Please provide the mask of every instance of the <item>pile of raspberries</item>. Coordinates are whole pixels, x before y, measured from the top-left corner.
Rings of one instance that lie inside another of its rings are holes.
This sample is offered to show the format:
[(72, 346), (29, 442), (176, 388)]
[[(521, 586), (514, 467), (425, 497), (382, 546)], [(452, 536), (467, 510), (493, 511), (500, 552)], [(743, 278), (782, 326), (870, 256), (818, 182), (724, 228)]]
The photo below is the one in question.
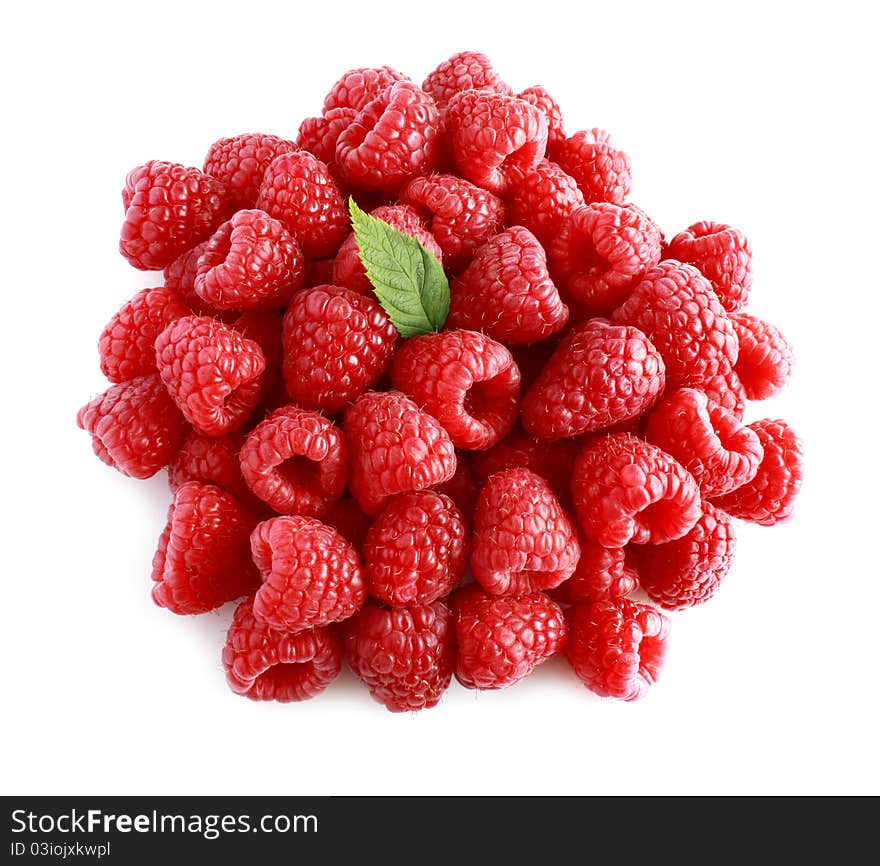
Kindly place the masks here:
[[(473, 690), (508, 688), (558, 652), (592, 693), (628, 701), (643, 697), (662, 669), (672, 612), (712, 599), (731, 568), (737, 519), (769, 526), (789, 518), (802, 476), (801, 440), (784, 420), (743, 421), (746, 402), (776, 395), (791, 375), (791, 346), (775, 326), (745, 311), (752, 281), (752, 249), (741, 231), (719, 222), (696, 222), (667, 241), (654, 220), (629, 201), (631, 161), (600, 128), (567, 133), (559, 106), (541, 85), (514, 93), (480, 52), (461, 52), (440, 64), (420, 86), (389, 66), (345, 73), (326, 95), (321, 115), (304, 120), (294, 141), (267, 134), (240, 134), (213, 143), (201, 169), (155, 160), (131, 170), (125, 182), (120, 252), (134, 267), (162, 274), (122, 306), (99, 335), (100, 367), (112, 386), (78, 411), (98, 458), (130, 477), (148, 478), (166, 467), (173, 498), (152, 564), (152, 600), (175, 614), (200, 614), (239, 600), (221, 656), (231, 690), (254, 700), (300, 701), (322, 692), (347, 664), (375, 699), (394, 712), (435, 706), (453, 679)], [(350, 221), (348, 200), (414, 239), (441, 262), (452, 291), (444, 327), (404, 339), (372, 289)]]

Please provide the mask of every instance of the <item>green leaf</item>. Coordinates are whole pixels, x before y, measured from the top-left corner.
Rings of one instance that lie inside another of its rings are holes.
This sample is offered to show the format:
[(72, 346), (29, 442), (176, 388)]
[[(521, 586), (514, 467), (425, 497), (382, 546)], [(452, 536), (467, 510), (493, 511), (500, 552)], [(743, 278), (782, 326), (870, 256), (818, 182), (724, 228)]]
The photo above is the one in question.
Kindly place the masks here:
[(441, 330), (449, 313), (450, 293), (448, 281), (436, 256), (422, 245), (416, 238), (361, 210), (354, 199), (349, 198), (349, 207), (360, 258), (377, 299), (401, 335), (406, 338)]

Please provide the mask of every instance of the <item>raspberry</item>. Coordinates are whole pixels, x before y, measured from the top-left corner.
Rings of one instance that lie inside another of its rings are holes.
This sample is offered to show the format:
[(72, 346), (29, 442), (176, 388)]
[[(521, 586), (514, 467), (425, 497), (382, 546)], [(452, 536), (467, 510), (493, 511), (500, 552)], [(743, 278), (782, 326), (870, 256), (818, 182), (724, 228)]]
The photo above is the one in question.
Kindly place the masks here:
[(359, 189), (377, 190), (390, 194), (394, 193), (411, 177), (430, 172), (437, 163), (440, 125), (439, 112), (432, 98), (412, 82), (402, 81), (394, 84), (365, 106), (354, 121), (338, 136), (335, 161), (343, 181)]
[(729, 493), (754, 478), (763, 455), (763, 450), (757, 434), (746, 426), (729, 411), (710, 402), (706, 394), (696, 389), (683, 388), (669, 394), (650, 415), (646, 430), (646, 437), (681, 463), (693, 475), (704, 499)]
[(520, 375), (509, 351), (501, 344), (478, 332), (463, 330), (452, 330), (420, 336), (407, 340), (396, 353), (391, 366), (392, 386), (408, 395), (424, 410), (439, 420), (455, 446), (462, 449), (487, 449), (508, 434), (517, 419)]
[(548, 128), (547, 155), (553, 161), (566, 141), (562, 111), (558, 103), (542, 85), (528, 87), (516, 96), (539, 108), (547, 118)]
[(258, 577), (249, 556), (248, 539), (254, 522), (234, 496), (215, 486), (190, 480), (176, 490), (168, 512), (166, 526), (161, 536), (153, 560), (152, 578), (154, 582), (152, 597), (157, 605), (180, 615), (203, 613), (252, 592), (258, 584)]
[(376, 514), (384, 505), (388, 497), (394, 494), (427, 489), (450, 479), (457, 468), (454, 447), (441, 424), (400, 392), (366, 392), (346, 410), (344, 426), (351, 458), (350, 490), (367, 514)]
[(548, 132), (546, 116), (539, 108), (523, 100), (485, 90), (467, 90), (453, 95), (447, 107), (446, 121), (454, 162), (464, 178), (497, 194), (504, 194), (509, 182), (508, 169), (515, 168), (524, 171), (537, 165), (545, 156)]
[(548, 257), (553, 275), (566, 295), (584, 305), (585, 311), (592, 315), (608, 315), (625, 299), (631, 291), (661, 259), (661, 236), (655, 224), (638, 208), (607, 203), (595, 203), (576, 209), (564, 223), (548, 247)]
[(669, 619), (654, 607), (624, 599), (599, 601), (570, 608), (566, 615), (570, 635), (564, 652), (579, 679), (596, 695), (628, 701), (643, 698), (660, 673), (664, 664), (669, 630)]
[(788, 520), (792, 515), (796, 498), (802, 483), (803, 445), (798, 435), (784, 420), (763, 419), (748, 426), (758, 435), (763, 447), (763, 458), (755, 476), (750, 482), (723, 496), (714, 500), (714, 504), (734, 517), (767, 526)]
[(736, 334), (726, 312), (720, 304), (709, 283), (694, 267), (672, 260), (665, 260), (649, 270), (627, 299), (612, 315), (614, 321), (633, 325), (643, 331), (658, 349), (666, 365), (667, 384), (673, 387), (698, 386), (736, 363), (738, 349)]
[(332, 503), (340, 498), (347, 480), (347, 448), (341, 431), (319, 413), (292, 406), (285, 406), (273, 412), (250, 432), (240, 451), (241, 471), (252, 491), (276, 512), (321, 517)]
[(392, 497), (372, 523), (363, 546), (364, 569), (368, 593), (380, 601), (395, 607), (428, 604), (448, 594), (456, 586), (466, 567), (469, 550), (469, 531), (461, 513), (450, 498), (433, 491), (417, 491)]
[[(510, 346), (511, 353), (520, 370), (521, 376), (521, 390), (525, 391), (535, 382), (567, 331), (559, 332), (538, 343), (522, 346)], [(573, 316), (570, 316), (568, 324), (569, 328), (574, 324)]]
[(447, 496), (453, 501), (469, 525), (472, 523), (478, 495), (480, 488), (480, 484), (472, 467), (471, 457), (474, 452), (464, 451), (456, 451), (456, 470), (452, 477), (440, 484), (435, 486), (434, 490)]
[(265, 361), (258, 344), (242, 337), (237, 331), (208, 317), (188, 316), (180, 319), (168, 326), (156, 340), (157, 364), (162, 381), (185, 417), (198, 432), (208, 435), (221, 435), (243, 425), (258, 401)]
[(300, 244), (304, 255), (310, 259), (334, 255), (350, 228), (348, 214), (342, 197), (326, 164), (305, 151), (297, 151), (277, 156), (267, 168), (255, 206), (282, 222)]
[(335, 627), (310, 629), (293, 634), (276, 631), (255, 618), (253, 611), (253, 596), (241, 602), (236, 609), (222, 654), (222, 662), (231, 691), (254, 700), (273, 700), (281, 702), (302, 701), (313, 697), (325, 690), (341, 671), (343, 659), (343, 649), (341, 637)]
[(257, 525), (251, 536), (252, 557), (262, 575), (263, 582), (254, 599), (253, 612), (256, 619), (273, 629), (291, 633), (327, 625), (353, 615), (363, 604), (365, 597), (364, 582), (358, 554), (354, 547), (334, 529), (312, 518), (297, 515), (276, 517)]
[(331, 505), (326, 514), (322, 517), (322, 521), (336, 530), (360, 552), (371, 524), (371, 519), (361, 508), (355, 499), (349, 495), (345, 495)]
[(307, 260), (305, 264), (305, 286), (310, 287), (333, 284), (333, 267), (334, 257), (326, 257), (321, 259), (315, 259)]
[(265, 172), (272, 160), (280, 154), (296, 150), (298, 146), (293, 142), (270, 134), (248, 133), (220, 139), (212, 144), (205, 159), (203, 171), (223, 183), (228, 191), (234, 210), (248, 209), (254, 207)]
[(524, 594), (557, 586), (572, 575), (580, 555), (580, 549), (575, 530), (546, 481), (526, 468), (514, 468), (491, 476), (478, 497), (474, 525), (473, 549), (470, 562), (475, 578), (488, 592), (499, 595)]
[(635, 543), (661, 543), (681, 537), (689, 531), (699, 518), (701, 512), (699, 490), (692, 476), (675, 460), (656, 446), (627, 433), (615, 433), (587, 442), (576, 459), (572, 484), (574, 506), (584, 532), (606, 547), (622, 547), (631, 541)]
[(630, 595), (640, 586), (639, 574), (635, 557), (631, 552), (632, 548), (607, 548), (587, 536), (580, 535), (581, 555), (576, 568), (569, 580), (553, 590), (552, 595), (557, 601), (572, 604), (619, 598)]
[(101, 370), (110, 382), (118, 383), (156, 372), (155, 339), (168, 324), (190, 313), (177, 294), (166, 288), (149, 288), (142, 290), (122, 306), (102, 331), (98, 344)]
[[(332, 279), (333, 283), (364, 295), (373, 296), (373, 287), (367, 276), (359, 255), (359, 249), (354, 233), (352, 231), (341, 246), (333, 262)], [(442, 262), (443, 253), (431, 234), (427, 230), (418, 214), (412, 207), (405, 205), (387, 205), (374, 208), (371, 215), (416, 238)]]
[(502, 229), (505, 217), (504, 203), (493, 194), (453, 175), (436, 174), (426, 177), (414, 178), (400, 191), (399, 200), (416, 208), (426, 220), (431, 233), (443, 253), (443, 263), (448, 272), (457, 273), (468, 264), (477, 248)]
[(458, 647), (458, 657), (455, 672), (456, 678), (464, 687), (478, 689), (501, 689), (515, 684), (527, 676), (537, 666), (559, 652), (566, 640), (567, 630), (562, 610), (552, 599), (540, 592), (516, 596), (493, 596), (473, 587), (468, 587), (453, 596), (457, 619), (456, 631)]
[(748, 399), (759, 400), (766, 399), (780, 392), (790, 378), (793, 361), (793, 353), (790, 343), (775, 326), (753, 315), (736, 312), (729, 317), (737, 335), (739, 344), (739, 353), (735, 368)]
[(527, 433), (547, 439), (567, 438), (608, 427), (640, 416), (656, 402), (664, 387), (664, 363), (658, 352), (644, 334), (635, 327), (614, 325), (600, 319), (593, 319), (572, 329), (560, 343), (536, 381), (525, 394), (522, 406), (522, 423)]
[(752, 250), (748, 239), (739, 231), (725, 224), (705, 221), (693, 224), (678, 234), (670, 241), (667, 253), (668, 257), (693, 265), (710, 281), (723, 307), (731, 313), (740, 310), (747, 304), (752, 280)]
[(280, 310), (262, 311), (252, 310), (243, 313), (232, 322), (232, 327), (245, 338), (254, 342), (260, 347), (266, 362), (258, 404), (253, 414), (254, 417), (261, 417), (273, 410), (289, 403), (282, 373), (282, 340), (283, 318)]
[(216, 311), (196, 294), (194, 287), (195, 281), (198, 271), (198, 263), (208, 244), (207, 239), (184, 253), (164, 268), (165, 288), (174, 292), (195, 314), (214, 316), (224, 321), (230, 320), (236, 314), (223, 313)]
[(388, 66), (372, 68), (360, 68), (349, 70), (335, 83), (325, 98), (323, 105), (324, 116), (337, 109), (351, 109), (359, 112), (384, 91), (397, 82), (410, 80), (406, 75)]
[(510, 345), (521, 345), (539, 341), (562, 329), (567, 321), (569, 313), (549, 275), (544, 249), (526, 228), (515, 226), (495, 236), (478, 249), (469, 266), (453, 283), (451, 290), (451, 304), (447, 327), (483, 330), (492, 338)]
[(598, 129), (577, 132), (560, 145), (554, 147), (554, 155), (561, 168), (575, 179), (587, 202), (608, 202), (619, 205), (624, 203), (631, 189), (631, 165), (628, 155), (612, 146), (608, 132)]
[(220, 437), (210, 437), (194, 432), (187, 436), (168, 468), (169, 485), (172, 492), (191, 480), (218, 487), (234, 495), (241, 504), (256, 512), (264, 504), (255, 497), (242, 476), (239, 453), (245, 439), (244, 431), (238, 430)]
[(717, 374), (700, 382), (696, 387), (708, 397), (709, 401), (723, 408), (739, 420), (744, 418), (746, 397), (744, 388), (735, 370), (726, 363)]
[(303, 408), (318, 409), (329, 413), (341, 410), (362, 393), (377, 383), (386, 370), (393, 354), (398, 332), (375, 298), (365, 296), (341, 287), (321, 285), (296, 293), (284, 318), (283, 344), (284, 348), (283, 373), (289, 397)]
[(427, 77), (422, 86), (425, 91), (432, 96), (439, 107), (444, 109), (453, 96), (461, 91), (472, 90), (487, 90), (502, 94), (511, 94), (511, 88), (501, 80), (487, 56), (481, 52), (466, 51), (456, 53), (438, 65)]
[(561, 502), (567, 503), (570, 498), (570, 484), (575, 459), (580, 449), (580, 444), (573, 440), (548, 441), (536, 439), (515, 427), (507, 437), (486, 452), (473, 452), (473, 465), (475, 473), (480, 482), (485, 483), (493, 474), (517, 467), (527, 468), (547, 481), (554, 493)]
[(287, 231), (281, 222), (258, 210), (240, 210), (211, 237), (198, 262), (194, 290), (203, 301), (220, 310), (245, 310), (253, 308), (277, 308), (285, 305), (294, 291), (302, 285), (304, 275), (302, 253), (298, 243)]
[(126, 213), (121, 232), (119, 250), (130, 264), (142, 270), (161, 270), (183, 253), (210, 235), (231, 211), (228, 191), (222, 183), (198, 170), (167, 162), (151, 161), (130, 171), (122, 195)]
[(553, 239), (574, 211), (584, 205), (583, 195), (574, 180), (556, 164), (544, 159), (534, 167), (521, 171), (514, 168), (509, 171), (509, 184), (506, 194), (509, 223), (526, 227), (545, 247)]
[(736, 542), (731, 519), (723, 512), (705, 501), (702, 515), (692, 529), (682, 538), (660, 545), (646, 545), (639, 553), (641, 584), (653, 601), (667, 609), (682, 609), (706, 602), (714, 595), (729, 571), (735, 550)]
[(371, 602), (345, 623), (345, 654), (349, 665), (355, 674), (368, 688), (372, 697), (392, 712), (418, 711), (436, 706), (449, 685), (455, 664), (455, 635), (452, 614), (444, 604), (437, 602), (403, 609), (387, 610)]
[(91, 435), (94, 453), (104, 462), (128, 476), (142, 479), (151, 477), (169, 462), (186, 434), (186, 423), (156, 374), (136, 378), (112, 386), (80, 409), (77, 415), (77, 425)]
[(307, 151), (329, 166), (334, 165), (337, 141), (342, 132), (351, 124), (358, 115), (358, 111), (352, 108), (336, 108), (326, 112), (323, 116), (306, 118), (300, 125), (297, 138), (297, 145), (299, 149)]

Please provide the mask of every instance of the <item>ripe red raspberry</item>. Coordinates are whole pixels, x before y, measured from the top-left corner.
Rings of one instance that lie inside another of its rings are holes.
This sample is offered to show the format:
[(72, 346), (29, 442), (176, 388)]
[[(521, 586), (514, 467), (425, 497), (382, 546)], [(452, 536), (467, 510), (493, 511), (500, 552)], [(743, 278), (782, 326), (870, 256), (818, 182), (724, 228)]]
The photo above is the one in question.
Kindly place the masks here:
[[(334, 284), (373, 297), (373, 287), (367, 276), (359, 255), (359, 249), (354, 233), (352, 231), (341, 246), (333, 261), (332, 280)], [(416, 238), (443, 263), (443, 253), (415, 210), (408, 205), (383, 205), (372, 210), (371, 215)]]
[(263, 581), (254, 598), (253, 611), (256, 619), (274, 629), (293, 633), (343, 620), (352, 615), (362, 606), (365, 599), (365, 588), (358, 554), (354, 547), (334, 529), (312, 518), (297, 515), (276, 517), (258, 524), (251, 536), (251, 549), (254, 561), (261, 572)]
[(233, 495), (215, 486), (190, 480), (175, 491), (153, 561), (152, 578), (154, 582), (152, 597), (157, 605), (180, 615), (204, 613), (251, 592), (258, 586), (258, 576), (249, 555), (248, 540), (254, 521)]
[(228, 191), (234, 210), (253, 208), (266, 170), (274, 158), (283, 153), (297, 150), (297, 145), (293, 142), (271, 134), (247, 133), (220, 139), (212, 144), (205, 159), (203, 171), (223, 183)]
[(523, 227), (515, 226), (495, 236), (478, 249), (469, 266), (453, 283), (451, 290), (451, 305), (446, 327), (483, 330), (492, 338), (510, 345), (522, 345), (540, 341), (563, 328), (570, 314), (549, 275), (544, 251), (533, 234)]
[(736, 364), (738, 348), (736, 335), (728, 316), (708, 282), (694, 267), (670, 259), (662, 261), (648, 271), (626, 300), (612, 315), (614, 321), (633, 325), (643, 331), (658, 349), (666, 365), (667, 384), (673, 387), (699, 385)]
[(120, 251), (130, 264), (142, 270), (160, 270), (183, 253), (210, 235), (228, 215), (231, 209), (228, 191), (222, 183), (197, 169), (167, 162), (151, 161), (130, 171), (122, 195), (126, 213), (121, 232)]
[(341, 497), (347, 480), (348, 458), (347, 448), (341, 430), (317, 412), (301, 409), (292, 405), (278, 408), (250, 432), (240, 451), (241, 471), (252, 491), (276, 512), (319, 517), (326, 513), (330, 505)]
[(596, 601), (570, 608), (566, 615), (570, 635), (564, 652), (576, 674), (591, 691), (600, 696), (630, 701), (645, 697), (649, 688), (656, 680), (664, 665), (670, 624), (668, 618), (653, 606), (634, 602), (627, 599)]
[(417, 711), (435, 706), (449, 686), (455, 664), (455, 633), (452, 612), (441, 602), (389, 610), (368, 602), (363, 608), (344, 624), (346, 659), (353, 672), (368, 688), (372, 697), (392, 712)]
[(623, 205), (631, 189), (631, 164), (628, 155), (614, 147), (607, 132), (599, 129), (578, 131), (554, 149), (554, 156), (560, 167), (575, 179), (587, 202), (608, 202)]
[(506, 194), (509, 224), (525, 226), (544, 246), (548, 245), (575, 211), (584, 205), (583, 195), (574, 180), (556, 164), (544, 159), (535, 166), (521, 171), (512, 167), (509, 173), (509, 184)]
[(683, 388), (669, 393), (651, 414), (646, 427), (646, 438), (675, 458), (692, 474), (699, 487), (703, 498), (711, 498), (734, 490), (754, 478), (763, 455), (763, 450), (758, 435), (728, 411), (710, 402), (704, 392), (690, 388)]
[(305, 286), (310, 287), (333, 284), (333, 267), (334, 257), (326, 257), (321, 259), (312, 259), (306, 261), (305, 270)]
[(180, 319), (168, 326), (156, 339), (156, 358), (161, 379), (184, 416), (198, 432), (208, 435), (221, 435), (243, 425), (258, 401), (265, 359), (257, 343), (242, 337), (239, 332), (208, 317), (188, 316)]
[(520, 374), (509, 351), (501, 344), (478, 332), (463, 330), (453, 330), (419, 336), (405, 341), (394, 357), (391, 368), (392, 386), (408, 395), (424, 410), (438, 419), (457, 448), (482, 450), (492, 446), (510, 432), (518, 415)]
[(716, 375), (700, 381), (696, 388), (706, 394), (710, 402), (716, 404), (732, 414), (739, 420), (743, 419), (745, 412), (746, 396), (744, 388), (735, 370), (725, 363)]
[(763, 419), (748, 426), (758, 435), (763, 447), (763, 458), (755, 476), (750, 482), (719, 498), (713, 500), (714, 504), (733, 516), (747, 521), (769, 526), (789, 519), (792, 515), (796, 498), (802, 483), (803, 443), (786, 421)]
[(622, 547), (631, 541), (635, 543), (661, 543), (681, 537), (689, 531), (701, 514), (699, 490), (692, 476), (675, 460), (656, 446), (627, 433), (615, 433), (587, 442), (576, 459), (572, 484), (574, 506), (584, 532), (606, 547)]
[(187, 436), (168, 468), (169, 485), (172, 492), (191, 480), (218, 487), (234, 495), (244, 507), (256, 512), (264, 505), (252, 492), (242, 476), (239, 453), (245, 439), (245, 434), (241, 429), (219, 437), (210, 437), (194, 432)]
[(362, 509), (353, 496), (346, 494), (330, 506), (326, 514), (322, 517), (322, 521), (336, 530), (359, 551), (361, 551), (372, 521), (370, 517)]
[(267, 168), (255, 206), (282, 222), (288, 230), (299, 242), (306, 257), (317, 258), (334, 255), (350, 228), (349, 216), (341, 194), (326, 164), (305, 151), (297, 151), (277, 156)]
[(456, 586), (466, 567), (469, 550), (469, 530), (461, 513), (450, 498), (433, 491), (419, 491), (393, 496), (374, 520), (368, 532), (362, 549), (367, 592), (378, 600), (395, 607), (428, 604), (448, 594)]
[(110, 382), (118, 383), (156, 372), (155, 339), (168, 324), (191, 313), (177, 294), (166, 288), (149, 288), (142, 290), (122, 306), (102, 331), (98, 344), (101, 370)]
[(343, 650), (341, 636), (335, 626), (305, 630), (292, 634), (276, 631), (256, 619), (253, 613), (253, 597), (248, 597), (237, 606), (221, 657), (228, 684), (233, 692), (254, 700), (272, 700), (282, 702), (302, 701), (313, 697), (325, 690), (342, 670)]
[(703, 514), (692, 529), (682, 538), (660, 545), (645, 545), (639, 552), (641, 583), (651, 599), (664, 608), (672, 610), (687, 608), (708, 601), (716, 592), (729, 571), (735, 551), (736, 541), (731, 518), (708, 502), (703, 502)]
[(283, 372), (289, 397), (300, 406), (332, 413), (342, 409), (358, 396), (377, 383), (386, 370), (393, 354), (398, 332), (375, 298), (368, 297), (341, 287), (322, 285), (298, 292), (291, 302), (284, 319), (283, 345), (284, 349)]
[(311, 117), (304, 119), (300, 125), (296, 142), (298, 149), (307, 151), (332, 168), (335, 160), (336, 146), (339, 136), (354, 120), (359, 112), (352, 108), (334, 108), (319, 117)]
[(490, 476), (508, 469), (520, 467), (527, 468), (547, 481), (557, 498), (565, 505), (570, 501), (570, 486), (574, 462), (580, 448), (580, 443), (574, 440), (560, 440), (554, 441), (538, 440), (515, 427), (507, 437), (486, 452), (474, 452), (472, 458), (474, 470), (481, 484), (486, 482)]
[(94, 453), (105, 463), (134, 478), (149, 478), (169, 463), (186, 434), (186, 423), (156, 374), (133, 379), (114, 385), (80, 409), (77, 415), (77, 425), (91, 435)]
[(574, 604), (625, 597), (633, 593), (640, 585), (638, 567), (632, 547), (620, 548), (606, 548), (588, 536), (580, 535), (581, 555), (576, 568), (570, 579), (552, 591), (551, 595), (561, 603)]
[(198, 262), (194, 290), (201, 299), (216, 309), (237, 310), (277, 308), (285, 305), (294, 291), (301, 286), (304, 278), (302, 252), (296, 239), (289, 234), (282, 223), (260, 210), (240, 210), (221, 226), (210, 239)]
[(358, 189), (376, 190), (389, 194), (395, 193), (410, 178), (433, 171), (437, 163), (440, 114), (432, 98), (412, 82), (402, 81), (394, 84), (365, 106), (354, 121), (340, 134), (337, 141), (335, 161), (343, 181)]
[(266, 361), (266, 367), (263, 374), (259, 401), (252, 417), (263, 417), (269, 412), (290, 402), (285, 387), (282, 371), (283, 350), (282, 345), (283, 316), (281, 310), (262, 311), (252, 310), (241, 314), (232, 323), (232, 327), (245, 338), (258, 344)]
[(739, 353), (735, 368), (748, 399), (759, 400), (766, 399), (780, 392), (790, 378), (793, 362), (793, 352), (790, 344), (776, 326), (750, 314), (738, 313), (729, 316), (739, 341)]
[(425, 177), (414, 178), (400, 191), (399, 200), (416, 208), (426, 221), (431, 234), (443, 253), (443, 263), (448, 272), (457, 273), (469, 263), (476, 249), (502, 229), (505, 218), (504, 203), (492, 193), (453, 175), (435, 174)]
[(485, 90), (467, 90), (454, 95), (447, 106), (446, 121), (454, 162), (464, 178), (499, 195), (505, 192), (509, 183), (508, 169), (526, 170), (537, 165), (545, 156), (548, 132), (546, 116), (539, 108), (523, 100)]
[(752, 280), (752, 250), (749, 241), (740, 231), (722, 223), (703, 221), (692, 225), (671, 239), (666, 256), (695, 266), (710, 282), (724, 308), (731, 313), (740, 310), (747, 304)]
[(349, 488), (367, 514), (377, 514), (391, 495), (425, 489), (442, 483), (452, 477), (457, 467), (454, 446), (440, 423), (400, 392), (370, 392), (359, 397), (346, 411), (344, 425), (351, 461)]
[(545, 594), (540, 592), (516, 596), (494, 596), (474, 587), (467, 587), (453, 595), (453, 606), (457, 616), (456, 632), (458, 647), (458, 657), (455, 672), (456, 678), (464, 687), (478, 689), (501, 689), (515, 684), (532, 672), (534, 668), (560, 651), (566, 641), (567, 629), (561, 608)]
[(661, 237), (656, 225), (638, 208), (607, 203), (595, 203), (577, 209), (563, 223), (547, 249), (552, 273), (566, 296), (582, 304), (590, 315), (608, 315), (626, 298), (630, 292), (661, 259)]
[(447, 496), (453, 501), (469, 525), (472, 523), (477, 499), (481, 485), (472, 467), (471, 457), (474, 452), (464, 451), (456, 451), (456, 470), (452, 477), (440, 484), (435, 486), (434, 490)]
[(487, 56), (481, 52), (463, 51), (455, 54), (438, 65), (427, 77), (422, 86), (425, 91), (432, 96), (440, 108), (445, 108), (450, 99), (457, 93), (471, 89), (491, 91), (502, 94), (511, 94), (511, 88), (501, 80)]
[(389, 66), (372, 68), (358, 68), (347, 71), (333, 86), (325, 98), (323, 105), (323, 113), (326, 117), (330, 112), (339, 109), (350, 109), (359, 111), (389, 87), (400, 81), (409, 81), (409, 77)]
[(548, 123), (548, 131), (547, 154), (548, 158), (555, 161), (556, 157), (566, 140), (562, 110), (558, 103), (542, 85), (534, 85), (517, 94), (518, 98), (522, 99), (536, 106), (544, 113)]
[(194, 286), (196, 276), (198, 272), (198, 263), (208, 244), (207, 239), (184, 253), (164, 268), (165, 288), (170, 290), (177, 294), (180, 298), (194, 314), (212, 316), (226, 322), (231, 321), (236, 314), (227, 312), (217, 311), (196, 294)]
[(488, 592), (499, 595), (524, 594), (557, 586), (570, 577), (576, 567), (580, 552), (576, 531), (546, 481), (526, 468), (515, 468), (490, 476), (478, 497), (474, 523), (473, 548), (470, 561), (474, 577)]
[(654, 404), (663, 391), (665, 381), (663, 360), (648, 338), (636, 327), (613, 325), (602, 319), (592, 319), (572, 329), (563, 339), (537, 379), (525, 394), (522, 405), (522, 423), (527, 433), (547, 439), (567, 438), (609, 427), (640, 416)]

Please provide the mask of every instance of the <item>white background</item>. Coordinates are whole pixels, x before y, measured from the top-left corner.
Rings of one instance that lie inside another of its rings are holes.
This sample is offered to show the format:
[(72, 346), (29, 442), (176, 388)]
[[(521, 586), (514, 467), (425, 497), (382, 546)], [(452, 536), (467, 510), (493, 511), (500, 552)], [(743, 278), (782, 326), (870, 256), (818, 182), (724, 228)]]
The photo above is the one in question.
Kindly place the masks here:
[[(867, 3), (440, 3), (250, 3), (13, 4), (5, 12), (0, 63), (4, 84), (2, 221), (3, 533), (3, 793), (236, 794), (524, 793), (589, 794), (878, 794), (878, 444), (878, 271), (877, 64)], [(605, 126), (633, 159), (635, 200), (671, 234), (698, 219), (726, 220), (747, 232), (756, 251), (752, 311), (779, 324), (797, 347), (797, 373), (788, 390), (769, 404), (752, 404), (748, 418), (785, 416), (806, 439), (807, 473), (796, 519), (782, 528), (741, 527), (739, 557), (726, 584), (710, 605), (673, 615), (671, 652), (662, 678), (643, 703), (621, 704), (593, 698), (557, 659), (507, 692), (476, 693), (453, 687), (438, 708), (418, 715), (388, 714), (347, 672), (320, 697), (299, 705), (256, 704), (232, 695), (224, 682), (219, 656), (231, 610), (180, 619), (150, 602), (150, 561), (169, 498), (164, 476), (140, 483), (101, 465), (74, 421), (77, 408), (105, 387), (97, 366), (96, 335), (122, 301), (157, 278), (130, 269), (116, 251), (126, 170), (153, 157), (197, 165), (217, 137), (256, 130), (294, 136), (301, 118), (319, 112), (324, 93), (345, 69), (390, 63), (420, 81), (440, 60), (461, 49), (483, 49), (515, 89), (542, 82), (562, 103), (569, 129)]]

